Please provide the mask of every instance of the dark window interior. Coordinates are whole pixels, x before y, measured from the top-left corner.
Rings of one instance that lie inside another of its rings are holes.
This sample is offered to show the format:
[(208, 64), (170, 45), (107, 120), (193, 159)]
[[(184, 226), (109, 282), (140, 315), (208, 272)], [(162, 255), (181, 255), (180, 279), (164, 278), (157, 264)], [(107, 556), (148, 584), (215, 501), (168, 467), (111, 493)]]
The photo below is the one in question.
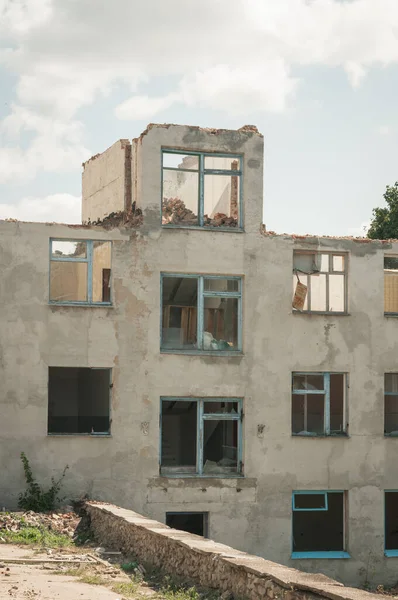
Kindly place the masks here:
[(60, 434), (71, 433), (110, 433), (110, 421), (109, 416), (111, 369), (102, 369), (58, 367), (49, 367), (49, 376), (48, 391), (49, 395), (48, 412), (48, 433)]
[(207, 513), (200, 513), (196, 512), (192, 513), (166, 513), (166, 525), (172, 528), (185, 531), (197, 535), (207, 537)]
[(162, 401), (162, 468), (166, 467), (171, 471), (175, 468), (179, 471), (196, 472), (197, 414), (197, 401)]
[(102, 271), (102, 302), (109, 302), (111, 301), (110, 292), (110, 285), (111, 269), (107, 268), (103, 268)]
[[(327, 493), (328, 503), (328, 510), (298, 511), (293, 511), (293, 552), (333, 551), (344, 551), (344, 492)], [(300, 494), (301, 501), (305, 502), (304, 495)]]
[(388, 550), (398, 550), (398, 492), (385, 492), (385, 537), (386, 535), (385, 544), (385, 548)]

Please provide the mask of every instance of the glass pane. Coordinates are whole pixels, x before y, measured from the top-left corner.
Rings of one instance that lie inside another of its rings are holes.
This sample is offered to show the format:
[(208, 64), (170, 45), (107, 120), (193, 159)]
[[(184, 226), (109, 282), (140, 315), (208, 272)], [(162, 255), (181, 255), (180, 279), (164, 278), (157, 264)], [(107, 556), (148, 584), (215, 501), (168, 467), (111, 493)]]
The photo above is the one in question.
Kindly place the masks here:
[(292, 421), (293, 433), (300, 435), (322, 435), (325, 433), (324, 426), (324, 394), (308, 394), (302, 395), (292, 394)]
[(163, 152), (163, 167), (165, 168), (169, 167), (174, 168), (195, 170), (199, 170), (199, 159), (198, 155), (188, 155), (184, 154), (172, 153)]
[(232, 473), (237, 472), (238, 466), (238, 421), (230, 421), (204, 420), (203, 443), (203, 474), (228, 473)]
[(385, 376), (385, 392), (396, 393), (398, 394), (398, 373), (386, 373)]
[(384, 257), (384, 269), (389, 270), (398, 270), (398, 257)]
[(226, 350), (234, 350), (238, 349), (238, 298), (222, 298), (204, 297), (204, 320), (203, 349), (219, 351)]
[(345, 384), (345, 374), (330, 374), (330, 432), (336, 434), (343, 433), (345, 429), (344, 406)]
[(316, 263), (316, 255), (312, 253), (300, 253), (295, 251), (293, 254), (293, 269), (305, 273), (311, 273), (315, 271), (319, 271), (319, 268)]
[(207, 291), (232, 292), (239, 292), (240, 288), (240, 280), (235, 279), (219, 278), (214, 279), (209, 277), (209, 279), (205, 278), (204, 283), (204, 290)]
[(53, 257), (65, 257), (86, 258), (87, 255), (86, 250), (86, 241), (63, 241), (53, 240), (52, 243), (52, 249), (51, 247)]
[(315, 494), (295, 494), (294, 499), (294, 507), (297, 509), (326, 509), (326, 500), (324, 492), (319, 494), (313, 493)]
[(310, 275), (311, 294), (310, 309), (312, 311), (326, 311), (326, 275)]
[(316, 375), (296, 374), (293, 377), (293, 389), (300, 390), (300, 389), (307, 390), (317, 390), (324, 391), (324, 378), (323, 374)]
[(196, 347), (197, 337), (197, 288), (198, 282), (197, 278), (165, 277), (162, 280), (163, 315), (162, 320), (162, 348), (169, 349), (191, 349)]
[(238, 402), (233, 402), (212, 401), (210, 402), (204, 402), (204, 414), (213, 414), (217, 413), (226, 414), (224, 413), (233, 414), (238, 414)]
[(384, 271), (384, 311), (387, 313), (394, 313), (398, 312), (398, 272), (390, 271)]
[(237, 227), (239, 224), (239, 196), (240, 176), (205, 175), (204, 180), (204, 225), (211, 227)]
[(162, 401), (162, 423), (161, 442), (162, 454), (161, 467), (168, 467), (171, 472), (174, 468), (177, 472), (189, 472), (196, 471), (196, 451), (197, 429), (197, 401), (171, 401)]
[(227, 171), (236, 170), (240, 170), (240, 158), (231, 156), (227, 157), (221, 157), (216, 155), (214, 156), (205, 156), (205, 169), (224, 170), (229, 170)]
[(320, 271), (323, 272), (329, 272), (329, 254), (321, 254), (320, 257)]
[(70, 261), (66, 262), (60, 261), (50, 261), (50, 300), (62, 302), (83, 301), (87, 301), (87, 263)]
[(385, 395), (385, 433), (391, 434), (398, 435), (398, 394), (394, 395)]
[(333, 271), (340, 271), (340, 272), (344, 271), (344, 256), (333, 255)]
[(183, 225), (187, 226), (194, 225), (198, 225), (198, 203), (199, 177), (197, 172), (192, 172), (176, 171), (163, 169), (163, 189), (162, 212), (162, 224)]
[(111, 259), (111, 242), (94, 241), (93, 246), (93, 271), (92, 294), (93, 302), (110, 302), (111, 299), (110, 294)]
[(345, 279), (344, 275), (337, 275), (331, 274), (329, 277), (329, 311), (338, 312), (344, 312), (345, 307), (345, 303), (344, 284)]

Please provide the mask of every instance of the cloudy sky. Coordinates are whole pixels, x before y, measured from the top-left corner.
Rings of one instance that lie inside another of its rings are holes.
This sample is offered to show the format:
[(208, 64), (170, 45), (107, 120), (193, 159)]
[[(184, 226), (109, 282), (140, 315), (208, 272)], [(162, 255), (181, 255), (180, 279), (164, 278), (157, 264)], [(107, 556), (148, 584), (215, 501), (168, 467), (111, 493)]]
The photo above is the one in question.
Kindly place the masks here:
[(374, 206), (381, 205), (384, 188), (398, 179), (398, 0), (179, 0), (0, 0), (0, 218), (80, 222), (81, 162), (120, 139), (136, 137), (150, 122), (168, 122), (235, 129), (245, 124), (256, 124), (265, 137), (265, 185), (264, 218), (267, 228), (280, 232), (314, 233), (338, 235), (361, 234)]

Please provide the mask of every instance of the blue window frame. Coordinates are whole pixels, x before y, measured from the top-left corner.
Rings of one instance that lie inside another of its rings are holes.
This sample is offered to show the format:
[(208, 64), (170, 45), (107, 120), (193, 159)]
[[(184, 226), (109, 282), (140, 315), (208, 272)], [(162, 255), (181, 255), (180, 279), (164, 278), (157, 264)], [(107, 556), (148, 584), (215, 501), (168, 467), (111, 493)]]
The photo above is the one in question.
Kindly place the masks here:
[(384, 390), (384, 434), (387, 436), (398, 437), (398, 373), (385, 373)]
[(160, 474), (168, 476), (236, 477), (242, 475), (242, 398), (218, 398), (164, 397), (161, 399), (160, 424), (161, 431), (160, 458)]
[(162, 148), (162, 225), (169, 227), (196, 227), (229, 231), (238, 231), (243, 229), (242, 194), (242, 178), (243, 156), (239, 154), (234, 155), (228, 154), (186, 151)]
[(226, 275), (222, 276), (161, 273), (161, 352), (188, 353), (235, 354), (242, 351), (242, 281), (241, 277)]
[(313, 436), (346, 435), (347, 424), (346, 419), (346, 374), (342, 373), (292, 373), (292, 434), (299, 436)]
[(384, 497), (385, 540), (385, 556), (390, 557), (398, 557), (398, 490), (385, 490)]
[(301, 490), (293, 491), (292, 500), (292, 558), (296, 559), (315, 558), (350, 558), (345, 549), (345, 491), (315, 491)]
[(111, 241), (95, 240), (50, 239), (50, 264), (49, 303), (54, 304), (77, 305), (111, 305)]

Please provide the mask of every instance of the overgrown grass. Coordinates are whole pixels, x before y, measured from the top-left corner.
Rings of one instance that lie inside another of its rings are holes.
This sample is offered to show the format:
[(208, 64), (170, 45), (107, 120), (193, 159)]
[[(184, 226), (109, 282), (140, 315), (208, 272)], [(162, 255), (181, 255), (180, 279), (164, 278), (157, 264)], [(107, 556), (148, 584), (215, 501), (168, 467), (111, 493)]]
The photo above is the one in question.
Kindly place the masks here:
[(50, 548), (57, 548), (71, 546), (73, 545), (73, 541), (67, 536), (63, 534), (51, 531), (45, 528), (22, 525), (21, 530), (13, 531), (1, 530), (1, 536), (5, 541), (7, 543), (30, 545), (37, 545)]
[(137, 598), (142, 596), (137, 595), (139, 588), (139, 583), (134, 581), (129, 582), (120, 582), (112, 584), (111, 590), (116, 593), (128, 598)]
[(97, 574), (84, 574), (78, 578), (81, 582), (93, 585), (101, 585), (105, 586), (109, 585), (109, 581), (106, 579)]

